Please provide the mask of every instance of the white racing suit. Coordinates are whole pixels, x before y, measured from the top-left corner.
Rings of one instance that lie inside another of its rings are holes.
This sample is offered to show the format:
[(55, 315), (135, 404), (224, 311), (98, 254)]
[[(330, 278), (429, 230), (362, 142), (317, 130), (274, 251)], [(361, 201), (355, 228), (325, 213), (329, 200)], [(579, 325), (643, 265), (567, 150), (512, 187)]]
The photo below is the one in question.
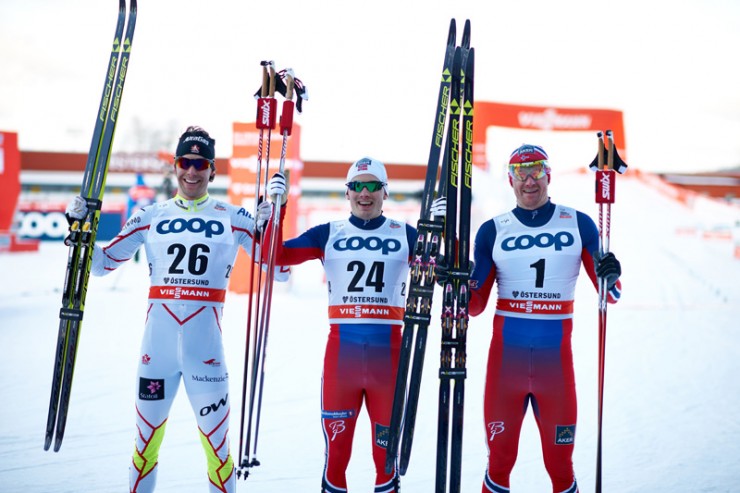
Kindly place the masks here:
[[(227, 366), (225, 362), (220, 321), (228, 282), (239, 244), (250, 254), (255, 224), (253, 217), (244, 209), (207, 197), (196, 201), (187, 201), (178, 197), (143, 208), (132, 215), (119, 233), (106, 248), (95, 247), (92, 270), (93, 275), (105, 275), (133, 257), (140, 245), (145, 246), (151, 281), (145, 330), (138, 364), (136, 392), (137, 436), (130, 472), (130, 493), (152, 492), (155, 487), (159, 452), (171, 406), (182, 380), (197, 421), (201, 443), (206, 453), (210, 492), (235, 492), (234, 464), (229, 451), (229, 421), (230, 407)], [(285, 280), (288, 273), (278, 273), (275, 280)]]

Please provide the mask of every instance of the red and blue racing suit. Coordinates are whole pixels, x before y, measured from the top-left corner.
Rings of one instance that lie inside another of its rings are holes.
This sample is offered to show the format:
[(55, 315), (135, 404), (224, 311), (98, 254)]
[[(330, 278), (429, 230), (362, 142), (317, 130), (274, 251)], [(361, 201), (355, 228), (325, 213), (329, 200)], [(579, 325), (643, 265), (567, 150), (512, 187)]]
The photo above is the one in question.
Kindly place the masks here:
[(320, 259), (324, 265), (329, 298), (328, 308), (330, 328), (325, 354), (321, 395), (321, 417), (325, 443), (326, 458), (322, 483), (322, 493), (338, 493), (347, 492), (346, 469), (349, 464), (356, 421), (364, 400), (371, 423), (373, 436), (372, 454), (376, 469), (375, 493), (397, 493), (398, 477), (395, 470), (390, 474), (385, 473), (386, 448), (400, 347), (410, 254), (417, 235), (414, 227), (381, 216), (368, 221), (352, 216), (348, 219), (319, 225), (284, 243), (280, 239), (276, 257), (276, 265), (296, 265), (312, 259)]
[[(578, 491), (572, 461), (577, 415), (576, 393), (571, 344), (574, 290), (581, 263), (593, 283), (597, 285), (593, 255), (598, 249), (598, 231), (592, 219), (580, 211), (549, 202), (537, 210), (515, 209), (485, 222), (477, 233), (474, 252), (475, 266), (472, 276), (470, 315), (479, 315), (485, 308), (495, 280), (499, 288), (486, 374), (484, 405), (485, 430), (489, 454), (487, 470), (482, 488), (483, 493), (509, 493), (509, 477), (516, 461), (520, 431), (526, 411), (531, 403), (540, 434), (545, 466), (551, 479), (554, 493), (574, 493)], [(621, 295), (620, 282), (608, 294), (608, 302), (615, 303)]]

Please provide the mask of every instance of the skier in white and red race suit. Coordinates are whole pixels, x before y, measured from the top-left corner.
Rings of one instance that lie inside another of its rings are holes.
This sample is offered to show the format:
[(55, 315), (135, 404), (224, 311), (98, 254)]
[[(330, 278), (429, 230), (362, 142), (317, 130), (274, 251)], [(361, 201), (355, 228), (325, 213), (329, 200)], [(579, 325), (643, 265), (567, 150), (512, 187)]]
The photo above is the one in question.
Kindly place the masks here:
[[(179, 190), (174, 198), (138, 209), (129, 219), (121, 231), (105, 248), (95, 245), (92, 269), (93, 275), (106, 275), (130, 259), (140, 246), (144, 245), (150, 273), (150, 285), (146, 322), (137, 372), (136, 419), (137, 428), (135, 448), (129, 475), (129, 492), (134, 493), (154, 492), (158, 467), (158, 456), (171, 406), (182, 381), (198, 424), (198, 434), (206, 455), (209, 492), (235, 492), (234, 464), (229, 449), (229, 425), (230, 405), (227, 367), (225, 362), (221, 328), (222, 311), (229, 279), (239, 246), (250, 253), (256, 227), (263, 227), (271, 213), (270, 207), (258, 209), (256, 221), (245, 209), (212, 198), (207, 191), (215, 176), (215, 141), (203, 128), (191, 126), (179, 138), (173, 167)], [(82, 219), (88, 211), (85, 200), (77, 196), (67, 208), (67, 216), (73, 219)], [(276, 280), (285, 281), (288, 273), (276, 273)]]
[(499, 287), (487, 368), (484, 399), (485, 434), (489, 452), (487, 469), (482, 488), (483, 493), (506, 493), (510, 491), (509, 477), (516, 460), (522, 423), (530, 403), (539, 429), (545, 466), (551, 480), (553, 493), (574, 493), (578, 491), (572, 460), (577, 418), (576, 394), (571, 342), (575, 285), (582, 264), (595, 287), (600, 277), (606, 279), (608, 287), (608, 303), (615, 303), (621, 295), (621, 266), (612, 252), (599, 256), (599, 232), (593, 220), (582, 212), (552, 202), (547, 193), (551, 177), (548, 156), (540, 146), (522, 145), (511, 154), (509, 165), (509, 180), (517, 201), (516, 207), (483, 223), (476, 234), (469, 314), (474, 317), (484, 311), (495, 281)]
[[(283, 242), (281, 230), (277, 242), (276, 265), (294, 265), (318, 258), (323, 264), (327, 280), (329, 331), (324, 360), (321, 394), (321, 420), (325, 442), (325, 461), (321, 493), (342, 493), (347, 491), (346, 470), (349, 464), (356, 421), (364, 402), (371, 422), (373, 438), (372, 454), (376, 470), (375, 493), (398, 493), (399, 478), (395, 468), (389, 475), (385, 471), (386, 448), (400, 348), (410, 260), (418, 233), (412, 226), (386, 217), (382, 210), (384, 200), (388, 197), (387, 173), (383, 162), (367, 157), (354, 162), (347, 172), (345, 196), (349, 202), (351, 214), (347, 219), (321, 224), (308, 230), (296, 238)], [(280, 195), (287, 201), (284, 176), (277, 174), (268, 183), (268, 196)], [(444, 206), (435, 201), (432, 207), (432, 214), (444, 216)], [(267, 226), (264, 243), (268, 244), (272, 229)]]

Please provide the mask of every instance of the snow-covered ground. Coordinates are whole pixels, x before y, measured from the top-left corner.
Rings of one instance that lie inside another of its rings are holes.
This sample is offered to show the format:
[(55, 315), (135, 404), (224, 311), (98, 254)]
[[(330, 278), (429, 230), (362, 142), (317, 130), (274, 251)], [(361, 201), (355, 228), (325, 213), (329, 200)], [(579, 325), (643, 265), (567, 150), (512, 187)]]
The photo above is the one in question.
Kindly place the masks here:
[[(731, 241), (702, 239), (696, 229), (718, 220), (679, 204), (628, 175), (618, 180), (612, 224), (612, 249), (623, 263), (623, 300), (609, 309), (603, 438), (604, 491), (615, 492), (740, 492), (740, 317), (740, 260), (733, 257)], [(42, 244), (40, 252), (0, 255), (0, 272), (8, 281), (0, 285), (0, 433), (0, 491), (6, 493), (125, 492), (128, 466), (134, 445), (135, 369), (144, 322), (148, 281), (145, 264), (130, 263), (108, 278), (91, 278), (66, 435), (60, 453), (44, 452), (43, 444), (66, 251), (61, 244)], [(292, 285), (276, 289), (267, 354), (266, 383), (257, 456), (262, 463), (238, 489), (254, 492), (310, 492), (319, 490), (323, 461), (319, 398), (322, 358), (327, 331), (325, 290), (319, 263), (295, 267)], [(574, 347), (579, 405), (579, 419), (574, 461), (581, 493), (594, 491), (596, 436), (597, 319), (596, 294), (583, 275), (577, 290)], [(480, 491), (486, 460), (482, 414), (483, 372), (491, 330), (492, 302), (485, 313), (470, 323), (463, 468), (463, 492)], [(174, 405), (161, 451), (158, 492), (206, 492), (205, 462), (190, 407), (182, 390)], [(439, 338), (437, 325), (430, 332), (416, 437), (409, 470), (402, 480), (403, 492), (428, 493), (434, 489)], [(224, 322), (231, 386), (231, 452), (238, 453), (247, 295), (228, 294)], [(541, 457), (536, 426), (528, 414), (511, 483), (513, 492), (542, 492), (551, 490)], [(555, 202), (572, 205), (596, 217), (592, 176), (571, 173), (554, 176), (550, 191)], [(348, 473), (350, 492), (371, 492), (374, 472), (370, 454), (370, 428), (364, 411), (356, 432), (354, 453)], [(509, 206), (511, 191), (495, 178), (476, 182), (474, 225)]]

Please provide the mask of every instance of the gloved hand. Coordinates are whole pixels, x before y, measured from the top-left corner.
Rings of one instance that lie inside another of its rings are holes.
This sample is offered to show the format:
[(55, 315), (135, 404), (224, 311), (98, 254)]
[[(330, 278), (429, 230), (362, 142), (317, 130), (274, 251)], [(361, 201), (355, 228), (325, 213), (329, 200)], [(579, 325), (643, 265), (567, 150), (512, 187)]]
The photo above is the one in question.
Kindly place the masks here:
[(271, 201), (275, 202), (277, 195), (281, 195), (281, 205), (283, 205), (287, 202), (288, 198), (287, 189), (287, 184), (285, 176), (277, 171), (272, 177), (269, 181), (266, 188), (267, 194), (270, 198)]
[(600, 257), (598, 252), (594, 252), (594, 262), (596, 274), (599, 279), (606, 279), (607, 290), (611, 290), (617, 282), (621, 274), (621, 265), (612, 252), (608, 252)]
[[(449, 279), (450, 269), (444, 257), (441, 256), (437, 258), (437, 263), (435, 267), (436, 282), (441, 286), (445, 285)], [(469, 270), (469, 276), (471, 276), (473, 272), (475, 264), (471, 259), (468, 266)]]
[(84, 219), (87, 214), (88, 210), (87, 203), (85, 199), (80, 196), (75, 196), (69, 203), (65, 211), (65, 216), (67, 220), (70, 225), (76, 220), (80, 220)]
[(439, 217), (443, 219), (446, 215), (447, 202), (446, 197), (439, 197), (433, 201), (430, 208), (430, 215), (434, 218)]
[(257, 229), (260, 233), (264, 233), (264, 229), (272, 215), (273, 206), (271, 202), (264, 200), (258, 204), (256, 214), (256, 225)]

